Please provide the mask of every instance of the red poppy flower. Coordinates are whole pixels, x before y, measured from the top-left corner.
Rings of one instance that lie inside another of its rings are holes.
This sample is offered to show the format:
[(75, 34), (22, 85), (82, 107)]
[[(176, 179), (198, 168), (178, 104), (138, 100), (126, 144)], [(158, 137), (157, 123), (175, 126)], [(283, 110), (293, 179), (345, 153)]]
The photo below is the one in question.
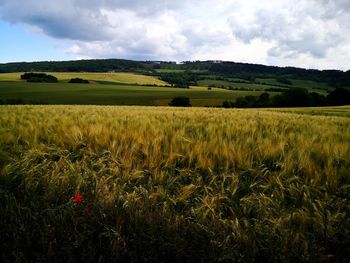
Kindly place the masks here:
[(118, 216), (116, 220), (117, 225), (123, 225), (125, 221), (123, 217), (119, 216)]
[(82, 202), (84, 199), (84, 197), (78, 193), (79, 194), (76, 194), (74, 198), (74, 202), (78, 204)]

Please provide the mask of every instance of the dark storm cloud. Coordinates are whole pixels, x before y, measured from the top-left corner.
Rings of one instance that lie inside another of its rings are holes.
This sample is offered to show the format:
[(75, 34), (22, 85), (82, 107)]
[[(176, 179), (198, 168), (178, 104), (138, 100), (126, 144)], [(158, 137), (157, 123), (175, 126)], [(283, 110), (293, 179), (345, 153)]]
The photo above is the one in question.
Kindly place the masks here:
[(0, 8), (0, 15), (2, 19), (12, 23), (23, 23), (40, 28), (45, 33), (56, 38), (65, 38), (86, 40), (99, 39), (105, 39), (107, 35), (105, 31), (100, 29), (108, 27), (108, 22), (98, 10), (89, 9), (73, 5), (73, 1), (36, 1), (30, 0), (28, 1), (3, 1), (3, 2)]
[(64, 38), (76, 40), (106, 40), (112, 37), (110, 32), (116, 29), (111, 25), (106, 18), (103, 11), (116, 11), (117, 16), (119, 11), (125, 9), (133, 12), (141, 16), (150, 16), (165, 10), (172, 10), (178, 8), (181, 4), (174, 1), (164, 0), (166, 1), (149, 1), (135, 0), (131, 1), (113, 0), (63, 0), (59, 1), (53, 0), (40, 1), (32, 0), (0, 0), (0, 18), (11, 23), (25, 23), (40, 28), (47, 34), (56, 38)]

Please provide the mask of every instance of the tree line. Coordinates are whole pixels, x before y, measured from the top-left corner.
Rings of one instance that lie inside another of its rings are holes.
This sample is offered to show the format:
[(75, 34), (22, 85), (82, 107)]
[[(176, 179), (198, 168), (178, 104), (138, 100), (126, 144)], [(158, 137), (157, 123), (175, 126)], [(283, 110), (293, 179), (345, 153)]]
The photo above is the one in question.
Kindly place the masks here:
[(267, 92), (263, 93), (259, 96), (248, 96), (237, 98), (236, 102), (226, 101), (223, 102), (222, 107), (227, 108), (249, 108), (272, 107), (301, 107), (324, 106), (331, 106), (350, 105), (350, 91), (346, 89), (342, 88), (338, 88), (329, 93), (327, 96), (314, 92), (309, 93), (307, 89), (301, 88), (293, 88), (282, 92), (284, 93), (271, 97)]
[(159, 76), (162, 78), (170, 79), (169, 83), (179, 84), (179, 86), (188, 85), (196, 80), (202, 73), (198, 72), (191, 75), (182, 75), (178, 76), (174, 73), (169, 75), (165, 74), (159, 74), (155, 69), (171, 69), (187, 71), (206, 71), (210, 74), (225, 76), (236, 77), (250, 81), (256, 78), (277, 78), (281, 84), (291, 85), (286, 79), (297, 79), (310, 80), (318, 82), (325, 82), (335, 87), (350, 87), (350, 70), (345, 72), (338, 70), (319, 70), (290, 67), (281, 67), (242, 63), (228, 62), (206, 61), (189, 61), (179, 64), (167, 62), (139, 61), (116, 59), (97, 59), (93, 60), (59, 61), (59, 62), (48, 61), (38, 62), (25, 62), (0, 64), (0, 73), (21, 72), (28, 72), (30, 71), (43, 72), (55, 71), (60, 72), (100, 72), (123, 71), (132, 71)]
[(104, 59), (102, 60), (87, 60), (65, 61), (54, 61), (32, 62), (24, 62), (12, 63), (0, 64), (0, 73), (21, 72), (48, 72), (52, 71), (59, 72), (97, 72), (120, 71), (133, 71), (145, 69), (145, 65), (141, 62), (128, 60), (116, 59)]
[(350, 70), (346, 72), (338, 70), (322, 70), (306, 69), (291, 67), (281, 67), (252, 64), (229, 62), (225, 62), (221, 63), (216, 63), (211, 65), (208, 69), (210, 72), (239, 77), (239, 76), (246, 75), (256, 77), (264, 78), (273, 77), (277, 79), (284, 84), (291, 84), (285, 80), (285, 77), (296, 79), (310, 80), (318, 82), (325, 82), (332, 86), (337, 87), (341, 87), (350, 86)]

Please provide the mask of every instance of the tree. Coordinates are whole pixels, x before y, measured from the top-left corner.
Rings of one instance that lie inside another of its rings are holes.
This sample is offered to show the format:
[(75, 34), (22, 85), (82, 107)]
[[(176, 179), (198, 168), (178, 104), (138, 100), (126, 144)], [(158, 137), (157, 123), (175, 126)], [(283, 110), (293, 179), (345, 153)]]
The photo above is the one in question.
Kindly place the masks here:
[(23, 73), (25, 74), (21, 75), (21, 79), (26, 80), (28, 81), (26, 82), (45, 82), (54, 83), (58, 82), (58, 79), (55, 77), (54, 76), (43, 73)]
[(88, 84), (89, 82), (90, 81), (79, 78), (73, 78), (68, 82), (71, 83), (77, 83)]
[(310, 106), (311, 104), (311, 99), (310, 94), (309, 94), (307, 89), (301, 88), (292, 88), (287, 90), (283, 93), (274, 97), (274, 103), (273, 101), (274, 106), (281, 107), (303, 107)]
[(190, 100), (188, 97), (174, 97), (170, 103), (169, 102), (169, 106), (184, 107), (191, 107)]
[(255, 107), (267, 107), (271, 106), (271, 101), (270, 96), (269, 94), (265, 92), (266, 93), (262, 93), (259, 97), (255, 103)]
[(350, 105), (350, 91), (346, 89), (342, 88), (338, 88), (334, 90), (327, 96), (327, 98), (329, 105)]
[(323, 95), (320, 94), (316, 92), (312, 92), (310, 93), (311, 101), (311, 105), (314, 106), (323, 106), (327, 105), (327, 98)]
[(277, 80), (276, 81), (280, 83), (288, 85), (292, 85), (293, 83), (288, 79), (283, 77), (279, 77), (275, 79)]
[(225, 101), (222, 103), (222, 107), (225, 108), (233, 108), (234, 107), (234, 103), (229, 101)]

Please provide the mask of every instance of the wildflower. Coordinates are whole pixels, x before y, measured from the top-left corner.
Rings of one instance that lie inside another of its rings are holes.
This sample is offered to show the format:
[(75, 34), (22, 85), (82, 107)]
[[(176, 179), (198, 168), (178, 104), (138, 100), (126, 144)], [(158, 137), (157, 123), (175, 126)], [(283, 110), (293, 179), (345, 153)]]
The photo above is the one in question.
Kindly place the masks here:
[(75, 195), (74, 200), (75, 203), (78, 204), (82, 202), (83, 202), (84, 198), (83, 196), (78, 193), (78, 194)]
[(116, 220), (117, 225), (123, 225), (125, 221), (123, 217), (122, 216), (118, 216)]

